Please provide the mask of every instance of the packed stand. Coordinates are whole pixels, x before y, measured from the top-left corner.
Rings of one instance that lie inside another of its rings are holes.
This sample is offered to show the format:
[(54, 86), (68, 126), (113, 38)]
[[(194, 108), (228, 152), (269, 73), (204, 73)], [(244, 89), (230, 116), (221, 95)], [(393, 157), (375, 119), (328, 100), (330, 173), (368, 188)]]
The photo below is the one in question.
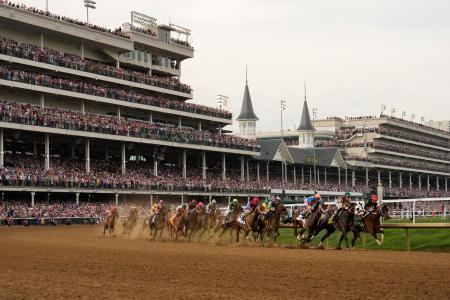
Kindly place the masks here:
[(64, 16), (61, 16), (57, 14), (48, 12), (32, 7), (28, 7), (24, 4), (20, 4), (9, 2), (11, 1), (0, 0), (0, 5), (6, 5), (20, 9), (37, 14), (42, 15), (53, 18), (57, 20), (66, 22), (82, 26), (87, 27), (94, 30), (118, 36), (124, 38), (130, 38), (122, 32), (121, 27), (113, 30), (103, 27), (85, 22), (75, 19)]
[(145, 121), (121, 119), (111, 116), (77, 112), (63, 109), (47, 107), (43, 108), (39, 106), (27, 104), (21, 104), (5, 100), (0, 102), (0, 121), (36, 126), (40, 126), (71, 130), (73, 130), (134, 137), (161, 140), (182, 143), (195, 144), (216, 147), (227, 148), (251, 151), (259, 151), (259, 146), (256, 140), (247, 139), (232, 135), (227, 135), (194, 130), (193, 128), (185, 127), (180, 128), (173, 125), (150, 123)]

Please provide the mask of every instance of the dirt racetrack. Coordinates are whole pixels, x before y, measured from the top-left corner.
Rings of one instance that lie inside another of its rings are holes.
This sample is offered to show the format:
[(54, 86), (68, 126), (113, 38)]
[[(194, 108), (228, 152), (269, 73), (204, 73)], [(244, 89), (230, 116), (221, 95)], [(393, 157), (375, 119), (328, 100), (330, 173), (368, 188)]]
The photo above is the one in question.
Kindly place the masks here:
[(56, 227), (25, 227), (0, 228), (0, 299), (58, 298), (153, 299), (371, 299), (450, 299), (450, 253), (418, 253), (375, 251), (349, 251), (272, 248), (249, 246), (216, 245), (212, 243), (152, 242), (146, 239), (102, 238), (100, 226), (60, 226)]

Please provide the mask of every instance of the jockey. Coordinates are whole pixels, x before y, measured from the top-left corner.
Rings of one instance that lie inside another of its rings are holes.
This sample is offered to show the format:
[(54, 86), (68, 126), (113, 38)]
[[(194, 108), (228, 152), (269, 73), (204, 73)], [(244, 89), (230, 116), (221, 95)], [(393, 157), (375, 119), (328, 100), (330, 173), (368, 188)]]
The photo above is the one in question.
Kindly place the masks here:
[(152, 206), (151, 210), (151, 214), (153, 215), (157, 213), (158, 204), (156, 203)]
[(364, 208), (369, 212), (370, 212), (376, 209), (378, 205), (378, 195), (376, 194), (372, 194), (369, 199), (366, 203)]
[(277, 207), (281, 201), (281, 200), (279, 196), (276, 196), (274, 200), (270, 200), (268, 206), (268, 211), (266, 217), (270, 217), (270, 215), (274, 213)]
[(197, 203), (195, 199), (193, 199), (189, 202), (188, 207), (189, 211), (190, 210), (194, 209), (197, 205)]
[(208, 214), (212, 212), (212, 211), (217, 209), (217, 203), (215, 199), (211, 199), (213, 200), (206, 206), (206, 211)]
[(337, 204), (338, 210), (332, 215), (328, 221), (328, 224), (332, 224), (337, 216), (344, 210), (348, 209), (351, 203), (351, 196), (350, 192), (346, 192), (344, 196), (337, 199)]
[(239, 203), (237, 199), (233, 199), (229, 206), (227, 215), (225, 219), (225, 224), (227, 224), (231, 222), (232, 221), (231, 218), (234, 211), (239, 207)]
[(241, 213), (240, 220), (243, 224), (245, 220), (245, 219), (255, 208), (259, 206), (259, 202), (260, 202), (259, 198), (255, 197), (249, 202), (249, 204), (246, 208), (245, 212), (242, 215)]
[(205, 204), (204, 206), (203, 202), (199, 202), (196, 206), (197, 211), (205, 209)]
[(318, 194), (316, 193), (315, 195), (305, 198), (304, 202), (306, 206), (306, 208), (302, 211), (297, 219), (305, 219), (309, 214), (311, 212), (315, 209), (321, 198), (320, 194)]
[(108, 212), (108, 216), (112, 216), (113, 214), (117, 212), (118, 208), (117, 210), (117, 207), (113, 206), (113, 208), (112, 206)]

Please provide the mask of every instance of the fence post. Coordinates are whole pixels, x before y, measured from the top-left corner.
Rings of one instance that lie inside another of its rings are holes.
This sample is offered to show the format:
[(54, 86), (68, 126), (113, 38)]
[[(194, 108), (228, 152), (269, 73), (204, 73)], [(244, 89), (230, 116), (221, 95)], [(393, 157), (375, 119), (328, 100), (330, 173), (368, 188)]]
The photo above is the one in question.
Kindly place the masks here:
[(365, 249), (366, 237), (365, 233), (363, 231), (362, 233), (362, 248)]
[(407, 251), (410, 251), (410, 233), (408, 229), (409, 228), (405, 228), (406, 232), (406, 245)]

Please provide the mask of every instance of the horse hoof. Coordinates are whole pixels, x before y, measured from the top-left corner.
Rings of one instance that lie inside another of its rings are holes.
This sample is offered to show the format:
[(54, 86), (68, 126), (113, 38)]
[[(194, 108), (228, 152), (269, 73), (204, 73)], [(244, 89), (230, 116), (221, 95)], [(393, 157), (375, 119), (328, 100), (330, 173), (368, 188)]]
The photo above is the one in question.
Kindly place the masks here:
[(325, 247), (321, 245), (322, 246), (318, 246), (317, 249), (319, 249), (324, 250), (325, 248)]
[(342, 248), (340, 247), (336, 247), (335, 250), (342, 250)]

